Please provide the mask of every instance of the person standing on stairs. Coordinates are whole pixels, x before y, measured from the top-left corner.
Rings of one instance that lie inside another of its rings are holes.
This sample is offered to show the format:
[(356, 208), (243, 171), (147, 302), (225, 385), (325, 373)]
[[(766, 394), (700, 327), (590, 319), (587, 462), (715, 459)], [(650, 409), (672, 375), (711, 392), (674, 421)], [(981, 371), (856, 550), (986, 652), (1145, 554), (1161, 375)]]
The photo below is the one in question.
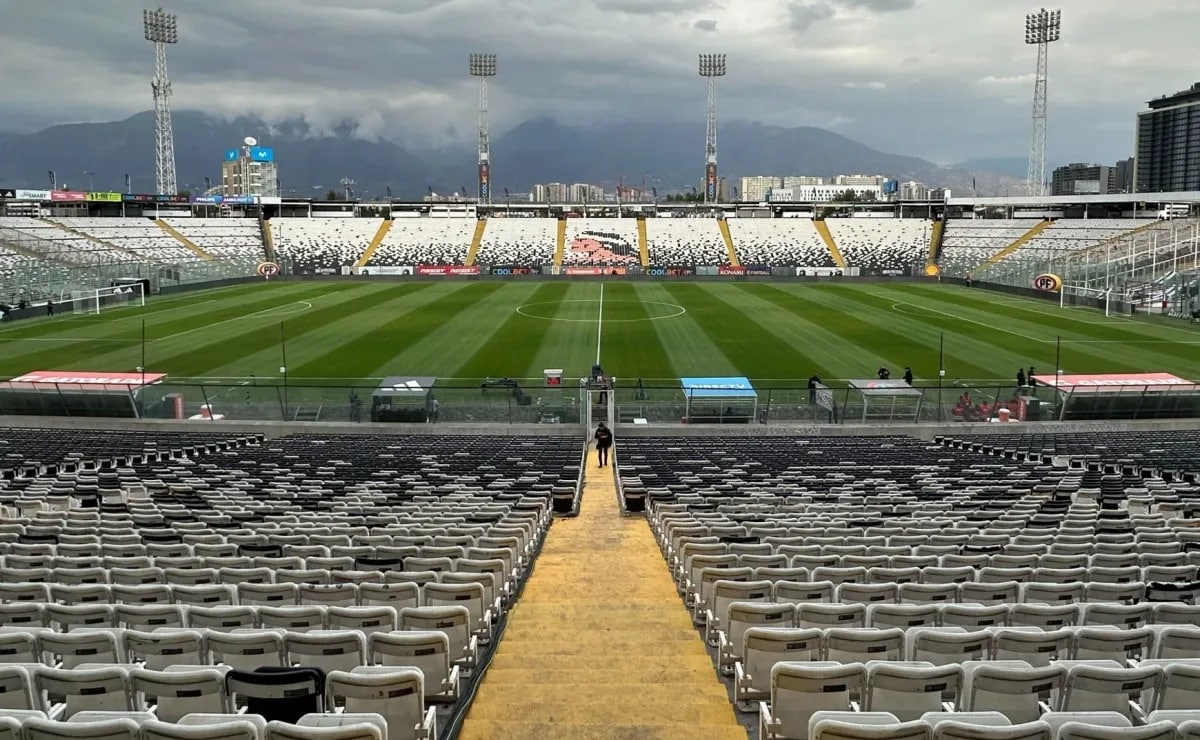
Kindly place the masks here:
[(606, 467), (609, 457), (609, 450), (613, 443), (613, 434), (606, 426), (604, 422), (600, 422), (594, 434), (595, 441), (598, 454), (599, 463), (599, 467)]

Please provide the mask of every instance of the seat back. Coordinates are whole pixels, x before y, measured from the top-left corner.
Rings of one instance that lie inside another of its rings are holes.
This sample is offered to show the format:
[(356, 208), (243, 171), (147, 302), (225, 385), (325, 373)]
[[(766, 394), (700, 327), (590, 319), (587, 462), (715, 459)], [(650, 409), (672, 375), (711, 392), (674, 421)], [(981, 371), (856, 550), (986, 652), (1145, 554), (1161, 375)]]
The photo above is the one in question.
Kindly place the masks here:
[(774, 664), (785, 661), (813, 661), (819, 659), (822, 647), (823, 631), (818, 629), (751, 627), (744, 632), (742, 652), (746, 674), (750, 676), (752, 688), (758, 691), (769, 691), (771, 672)]
[(869, 664), (866, 694), (864, 698), (864, 711), (877, 711), (890, 712), (903, 722), (918, 719), (927, 712), (942, 712), (942, 702), (947, 701), (958, 704), (963, 682), (963, 672), (961, 666), (953, 665), (930, 667), (887, 662)]
[(423, 676), (420, 670), (413, 668), (397, 668), (386, 673), (358, 674), (336, 671), (327, 675), (327, 706), (334, 706), (337, 699), (343, 699), (346, 713), (377, 713), (386, 720), (389, 738), (403, 739), (412, 737), (414, 728), (423, 724), (424, 706)]
[(771, 693), (771, 713), (778, 725), (776, 733), (787, 738), (807, 738), (810, 717), (817, 711), (851, 711), (851, 695), (861, 695), (866, 681), (866, 668), (861, 662), (848, 664), (781, 662), (772, 666), (770, 679)]
[(295, 724), (305, 714), (321, 712), (324, 707), (325, 673), (317, 668), (263, 667), (254, 671), (230, 670), (225, 677), (226, 692), (240, 704), (245, 704), (248, 714), (260, 715), (269, 722), (277, 721)]

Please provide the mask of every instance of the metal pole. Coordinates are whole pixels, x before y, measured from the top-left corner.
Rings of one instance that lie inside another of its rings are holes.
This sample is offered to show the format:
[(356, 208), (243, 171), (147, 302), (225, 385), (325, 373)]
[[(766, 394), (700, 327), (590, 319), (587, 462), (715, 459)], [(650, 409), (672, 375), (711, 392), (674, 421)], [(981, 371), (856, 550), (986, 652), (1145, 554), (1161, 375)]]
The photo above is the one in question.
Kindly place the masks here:
[(283, 381), (283, 405), (284, 407), (283, 420), (287, 421), (286, 416), (288, 405), (288, 377), (286, 351), (286, 339), (284, 327), (284, 322), (280, 322), (280, 343), (282, 364), (280, 369)]
[(939, 334), (938, 384), (938, 417), (939, 421), (944, 421), (943, 410), (942, 388), (944, 373), (944, 331)]
[(143, 10), (144, 38), (155, 45), (155, 75), (151, 82), (155, 111), (155, 161), (157, 194), (177, 194), (176, 172), (171, 108), (170, 104), (171, 86), (167, 70), (166, 45), (178, 43), (177, 15), (165, 13), (161, 8), (153, 11)]
[(1037, 61), (1032, 118), (1032, 126), (1026, 187), (1029, 196), (1045, 196), (1045, 155), (1046, 149), (1048, 44), (1060, 40), (1061, 24), (1061, 10), (1048, 11), (1044, 8), (1036, 13), (1027, 14), (1025, 25), (1025, 44), (1037, 46)]
[(1061, 373), (1061, 336), (1056, 336), (1056, 347), (1055, 371), (1056, 382), (1058, 377)]

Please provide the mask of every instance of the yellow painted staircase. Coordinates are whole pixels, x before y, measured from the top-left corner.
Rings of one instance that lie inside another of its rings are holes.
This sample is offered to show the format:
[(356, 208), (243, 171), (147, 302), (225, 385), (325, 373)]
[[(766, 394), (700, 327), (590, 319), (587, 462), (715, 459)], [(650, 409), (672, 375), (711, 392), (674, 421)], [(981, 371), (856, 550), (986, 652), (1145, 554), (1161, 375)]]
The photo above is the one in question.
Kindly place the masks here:
[(204, 260), (213, 261), (214, 256), (201, 248), (177, 230), (164, 220), (158, 218), (155, 222), (158, 227), (172, 237), (183, 246)]
[(727, 250), (728, 265), (739, 268), (740, 264), (727, 220), (721, 217), (718, 221), (719, 228)]
[(475, 264), (481, 243), (486, 230), (487, 222), (487, 218), (479, 218), (477, 221), (467, 256), (464, 265), (470, 266)]
[(390, 231), (394, 223), (393, 219), (384, 219), (378, 228), (376, 233), (366, 249), (357, 261), (355, 262), (354, 267), (359, 268), (366, 266), (370, 261)]
[(118, 245), (115, 243), (89, 234), (74, 228), (48, 218), (38, 218), (39, 221), (46, 223), (80, 238), (101, 246), (107, 249), (123, 253), (132, 257), (137, 262), (147, 262), (147, 256), (143, 253)]
[(831, 256), (836, 266), (840, 268), (846, 268), (846, 263), (831, 233), (827, 224), (824, 220), (813, 220), (814, 226), (829, 250)]
[(565, 254), (567, 223), (565, 219), (560, 217), (557, 221), (556, 228), (556, 245), (554, 254), (553, 263), (556, 272), (561, 268)]
[(1047, 219), (1041, 221), (1027, 232), (1006, 247), (990, 257), (979, 269), (983, 270), (992, 266), (998, 263), (1019, 249), (1048, 228), (1053, 225), (1053, 221)]
[(650, 262), (647, 231), (647, 226), (645, 217), (637, 217), (637, 230), (638, 246), (641, 264), (643, 268), (650, 266)]
[(937, 219), (933, 224), (927, 258), (926, 271), (927, 274), (936, 274), (936, 268), (938, 264), (938, 255), (944, 232), (945, 223), (944, 219)]
[(679, 597), (644, 516), (621, 517), (614, 480), (609, 469), (598, 470), (592, 450), (578, 518), (555, 520), (521, 597), (511, 613), (507, 629), (467, 715), (458, 740), (540, 740), (548, 737), (574, 740), (746, 740), (747, 734), (736, 720), (732, 704)]

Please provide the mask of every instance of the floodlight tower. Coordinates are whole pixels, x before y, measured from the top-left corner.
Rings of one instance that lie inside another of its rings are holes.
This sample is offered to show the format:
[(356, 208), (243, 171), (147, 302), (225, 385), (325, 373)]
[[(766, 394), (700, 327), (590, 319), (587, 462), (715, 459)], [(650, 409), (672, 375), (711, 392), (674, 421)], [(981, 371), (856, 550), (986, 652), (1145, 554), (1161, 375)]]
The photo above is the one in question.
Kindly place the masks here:
[(1061, 21), (1061, 10), (1048, 11), (1044, 9), (1026, 16), (1025, 31), (1025, 44), (1037, 46), (1037, 64), (1032, 119), (1032, 129), (1027, 178), (1027, 187), (1030, 196), (1045, 196), (1045, 161), (1047, 118), (1047, 89), (1048, 45), (1060, 39)]
[(703, 199), (706, 204), (717, 202), (719, 195), (718, 188), (716, 139), (717, 133), (716, 102), (716, 78), (726, 76), (726, 54), (699, 54), (699, 74), (708, 80), (707, 116), (706, 121), (706, 155)]
[(497, 75), (497, 55), (493, 53), (470, 53), (469, 58), (469, 73), (480, 80), (478, 130), (478, 199), (480, 203), (491, 203), (490, 178), (490, 147), (488, 117), (488, 79)]
[(173, 195), (177, 193), (175, 160), (170, 102), (171, 88), (167, 70), (166, 45), (178, 43), (177, 15), (165, 13), (161, 7), (153, 11), (143, 10), (144, 38), (155, 45), (155, 75), (152, 81), (152, 91), (154, 100), (156, 145), (155, 154), (156, 187), (159, 194)]

